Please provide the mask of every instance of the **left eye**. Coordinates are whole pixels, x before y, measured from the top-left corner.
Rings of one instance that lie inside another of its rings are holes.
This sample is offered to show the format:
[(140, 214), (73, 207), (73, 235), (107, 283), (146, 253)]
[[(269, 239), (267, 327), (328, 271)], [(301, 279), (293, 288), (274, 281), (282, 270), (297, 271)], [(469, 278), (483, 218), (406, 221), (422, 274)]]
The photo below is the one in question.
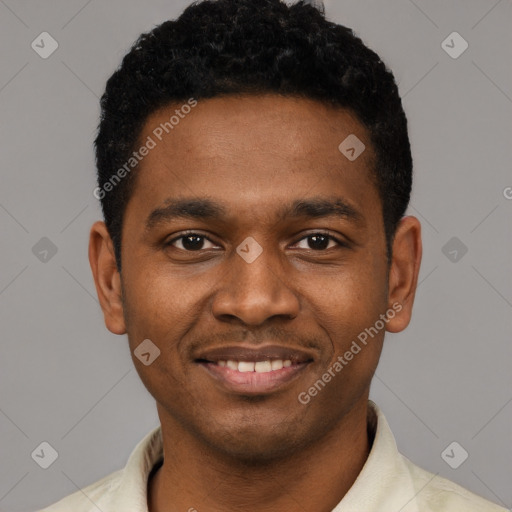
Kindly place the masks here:
[(317, 250), (323, 250), (328, 249), (334, 247), (328, 243), (332, 242), (336, 245), (341, 246), (346, 245), (335, 238), (329, 235), (320, 233), (316, 233), (307, 236), (300, 240), (299, 243), (305, 241), (310, 247), (300, 247), (304, 249)]
[[(180, 242), (182, 246), (177, 248), (188, 251), (197, 251), (202, 249), (206, 249), (216, 247), (208, 238), (203, 235), (192, 233), (175, 238), (166, 244), (174, 246), (175, 242)], [(210, 243), (212, 247), (204, 247), (204, 243)]]

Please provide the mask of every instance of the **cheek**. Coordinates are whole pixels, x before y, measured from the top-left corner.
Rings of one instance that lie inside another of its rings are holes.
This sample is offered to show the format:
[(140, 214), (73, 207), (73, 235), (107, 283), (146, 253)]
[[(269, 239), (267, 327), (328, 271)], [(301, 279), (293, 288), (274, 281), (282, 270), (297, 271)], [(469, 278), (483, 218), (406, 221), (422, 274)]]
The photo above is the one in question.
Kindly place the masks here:
[[(336, 401), (347, 406), (359, 398), (368, 388), (378, 363), (382, 349), (384, 329), (371, 330), (381, 314), (386, 311), (386, 305), (373, 280), (344, 278), (330, 284), (322, 302), (317, 301), (316, 322), (328, 336), (331, 346), (329, 351), (325, 353), (317, 368), (308, 388), (305, 392), (318, 395), (317, 408), (327, 407)], [(325, 386), (318, 381), (328, 382)]]
[[(208, 310), (208, 302), (213, 283), (203, 274), (200, 278), (182, 275), (176, 276), (177, 270), (166, 264), (163, 268), (144, 267), (143, 271), (132, 268), (130, 273), (126, 275), (126, 280), (129, 284), (125, 290), (125, 319), (130, 346), (132, 353), (143, 340), (150, 339), (160, 351), (156, 373), (157, 379), (159, 373), (172, 373), (172, 376), (181, 379), (189, 357), (187, 344), (183, 341), (197, 325), (201, 325)], [(139, 362), (135, 360), (136, 366), (141, 366)], [(163, 372), (166, 368), (170, 372)], [(146, 371), (144, 366), (141, 370)]]
[(341, 268), (339, 274), (323, 280), (313, 301), (317, 316), (322, 319), (324, 324), (335, 330), (345, 330), (351, 326), (363, 328), (374, 323), (387, 306), (385, 269), (376, 268), (375, 264), (360, 262), (350, 270)]
[[(134, 365), (143, 384), (157, 401), (168, 402), (185, 405), (183, 398), (183, 390), (187, 387), (186, 368), (187, 360), (180, 341), (195, 320), (190, 317), (190, 312), (196, 310), (187, 302), (192, 300), (185, 284), (172, 279), (158, 272), (151, 272), (147, 268), (143, 271), (127, 273), (126, 280), (130, 284), (124, 289), (125, 313), (128, 339)], [(149, 353), (159, 354), (147, 365), (137, 355), (137, 349), (146, 340), (150, 340)]]
[(186, 328), (187, 318), (185, 313), (188, 309), (186, 289), (168, 277), (146, 269), (127, 272), (125, 279), (127, 285), (123, 287), (124, 313), (128, 336), (132, 350), (144, 339), (149, 339), (159, 347), (166, 346), (167, 351), (181, 331)]
[[(381, 351), (384, 329), (371, 330), (387, 308), (386, 283), (386, 268), (379, 256), (370, 255), (359, 261), (340, 269), (339, 275), (323, 280), (315, 297), (311, 296), (311, 306), (315, 320), (327, 334), (331, 343), (331, 349), (322, 364), (326, 368), (338, 358), (348, 352), (349, 363), (343, 371), (344, 375), (355, 373), (365, 374), (376, 366)], [(367, 334), (370, 328), (372, 336)]]

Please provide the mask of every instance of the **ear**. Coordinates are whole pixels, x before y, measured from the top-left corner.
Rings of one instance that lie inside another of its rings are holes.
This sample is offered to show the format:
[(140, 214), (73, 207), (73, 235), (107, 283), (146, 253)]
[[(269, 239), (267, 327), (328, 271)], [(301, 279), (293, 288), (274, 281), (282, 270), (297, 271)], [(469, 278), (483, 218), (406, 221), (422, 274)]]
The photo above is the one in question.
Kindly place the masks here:
[(121, 335), (126, 333), (126, 329), (123, 312), (121, 281), (115, 258), (113, 243), (104, 222), (99, 221), (94, 223), (90, 231), (89, 250), (89, 260), (95, 283), (97, 293), (104, 316), (106, 326), (112, 333)]
[(386, 324), (386, 330), (390, 332), (399, 332), (405, 329), (410, 322), (417, 284), (422, 255), (421, 225), (417, 218), (412, 216), (408, 216), (401, 219), (396, 231), (394, 239), (388, 286), (388, 307), (396, 311), (396, 315), (388, 320)]

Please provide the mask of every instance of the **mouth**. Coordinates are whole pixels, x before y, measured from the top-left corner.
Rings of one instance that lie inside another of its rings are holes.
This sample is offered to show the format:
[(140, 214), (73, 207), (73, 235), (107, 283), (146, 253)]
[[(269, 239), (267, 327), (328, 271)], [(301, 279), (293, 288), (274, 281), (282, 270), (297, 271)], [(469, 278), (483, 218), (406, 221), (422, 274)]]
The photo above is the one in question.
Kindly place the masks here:
[(301, 350), (275, 346), (260, 347), (255, 349), (240, 347), (227, 347), (216, 349), (202, 354), (194, 361), (206, 370), (208, 374), (225, 388), (231, 392), (251, 395), (264, 394), (280, 390), (301, 375), (309, 364), (314, 360), (312, 355)]

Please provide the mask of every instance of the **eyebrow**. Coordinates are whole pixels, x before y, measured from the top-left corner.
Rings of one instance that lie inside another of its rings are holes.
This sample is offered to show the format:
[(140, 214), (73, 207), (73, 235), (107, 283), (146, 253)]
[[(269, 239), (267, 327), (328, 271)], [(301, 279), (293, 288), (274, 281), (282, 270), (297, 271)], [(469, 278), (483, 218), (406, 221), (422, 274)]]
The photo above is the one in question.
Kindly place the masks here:
[[(150, 230), (163, 223), (178, 219), (207, 220), (220, 220), (226, 216), (227, 210), (221, 203), (205, 198), (200, 199), (194, 198), (181, 198), (179, 199), (169, 199), (164, 202), (165, 206), (157, 208), (150, 213), (146, 221), (146, 230)], [(329, 199), (312, 197), (314, 198), (298, 199), (280, 209), (277, 213), (277, 219), (280, 221), (291, 218), (299, 218), (303, 217), (310, 218), (336, 217), (357, 224), (364, 224), (364, 217), (361, 212), (342, 198), (337, 197)]]

